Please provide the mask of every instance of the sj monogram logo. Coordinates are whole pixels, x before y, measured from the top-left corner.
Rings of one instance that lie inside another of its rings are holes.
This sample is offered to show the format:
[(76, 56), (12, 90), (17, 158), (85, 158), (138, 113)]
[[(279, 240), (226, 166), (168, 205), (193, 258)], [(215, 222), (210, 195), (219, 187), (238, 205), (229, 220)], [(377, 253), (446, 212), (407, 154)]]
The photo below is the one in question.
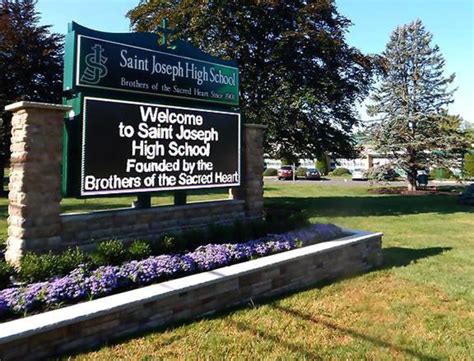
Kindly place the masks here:
[(104, 49), (101, 45), (97, 44), (91, 47), (92, 52), (85, 56), (85, 61), (86, 67), (81, 77), (81, 82), (94, 85), (98, 84), (102, 78), (103, 78), (107, 75), (108, 71), (107, 67), (105, 65), (108, 59), (108, 58), (103, 55)]

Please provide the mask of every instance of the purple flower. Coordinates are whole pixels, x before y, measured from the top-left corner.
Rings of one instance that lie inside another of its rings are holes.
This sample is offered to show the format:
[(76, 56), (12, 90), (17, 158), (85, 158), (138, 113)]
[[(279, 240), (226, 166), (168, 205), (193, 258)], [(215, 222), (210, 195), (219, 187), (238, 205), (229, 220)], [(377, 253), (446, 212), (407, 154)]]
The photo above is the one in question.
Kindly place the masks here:
[(196, 270), (197, 266), (193, 258), (188, 256), (187, 254), (180, 256), (180, 264), (181, 272), (185, 274), (194, 272)]
[(332, 224), (314, 224), (302, 229), (289, 232), (285, 235), (300, 240), (303, 244), (307, 245), (330, 240), (336, 238), (342, 234), (342, 230), (338, 227)]
[(43, 282), (39, 283), (35, 283), (28, 286), (26, 288), (24, 291), (23, 296), (21, 300), (23, 304), (23, 311), (28, 311), (32, 309), (36, 306), (38, 306), (44, 301), (45, 291), (48, 282)]
[[(144, 260), (138, 261), (134, 261), (123, 264), (118, 272), (120, 277), (124, 280), (123, 283), (130, 282), (141, 285), (149, 284), (160, 280), (169, 278), (182, 272), (183, 270), (183, 261), (179, 256), (171, 255), (163, 255), (155, 257), (150, 257)], [(185, 269), (191, 269), (191, 264), (184, 264)]]
[(49, 305), (56, 304), (67, 301), (79, 300), (87, 295), (85, 284), (86, 271), (82, 266), (77, 268), (64, 277), (51, 280), (46, 287), (45, 303)]
[(91, 275), (85, 279), (85, 286), (87, 291), (90, 296), (101, 296), (106, 295), (110, 293), (117, 288), (118, 284), (118, 267), (112, 266), (103, 266), (93, 271)]
[(173, 278), (198, 271), (207, 271), (254, 258), (293, 249), (298, 246), (297, 240), (313, 242), (315, 238), (322, 239), (340, 233), (340, 229), (332, 225), (313, 225), (305, 229), (282, 234), (271, 234), (263, 238), (242, 243), (234, 244), (210, 244), (199, 247), (193, 252), (180, 255), (162, 255), (148, 258), (143, 260), (127, 262), (120, 266), (102, 266), (89, 273), (84, 266), (80, 266), (65, 276), (45, 282), (31, 284), (25, 287), (9, 288), (0, 291), (0, 317), (7, 313), (24, 313), (41, 306), (52, 306), (67, 302), (77, 301), (87, 296), (98, 297), (107, 295), (119, 289), (136, 285), (145, 285)]
[(3, 295), (0, 294), (0, 316), (5, 313), (6, 313), (8, 309), (8, 305), (6, 300)]
[(40, 306), (44, 300), (44, 293), (47, 282), (43, 282), (41, 283), (35, 283), (22, 288), (10, 288), (0, 291), (0, 299), (3, 299), (2, 303), (5, 307), (5, 311), (9, 310), (15, 313), (24, 313), (32, 309), (36, 306)]
[(14, 312), (22, 312), (22, 309), (20, 303), (21, 289), (19, 288), (8, 288), (1, 291), (0, 292), (0, 298), (2, 298), (8, 310), (10, 310)]
[(232, 260), (237, 262), (242, 261), (249, 260), (252, 256), (252, 248), (249, 244), (245, 243), (240, 243), (236, 244), (231, 244), (227, 245), (231, 256)]
[(252, 257), (259, 257), (267, 255), (271, 252), (271, 248), (267, 246), (267, 245), (264, 241), (260, 240), (254, 240), (256, 241), (252, 241), (246, 242), (246, 245), (250, 248)]
[(123, 264), (118, 271), (119, 283), (120, 286), (125, 286), (136, 282), (139, 271), (139, 262), (137, 261), (132, 261)]
[(203, 271), (211, 270), (220, 267), (230, 264), (232, 259), (231, 254), (229, 250), (227, 245), (208, 244), (208, 245), (198, 247), (194, 252), (190, 252), (185, 255), (194, 261), (196, 265), (198, 270)]

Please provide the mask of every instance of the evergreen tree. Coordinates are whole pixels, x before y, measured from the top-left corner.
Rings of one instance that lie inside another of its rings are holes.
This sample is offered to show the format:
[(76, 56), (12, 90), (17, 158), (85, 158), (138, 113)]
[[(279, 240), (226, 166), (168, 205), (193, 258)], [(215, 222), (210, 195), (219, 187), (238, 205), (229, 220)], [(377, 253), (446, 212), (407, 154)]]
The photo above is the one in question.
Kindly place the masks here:
[(50, 33), (49, 26), (39, 26), (39, 14), (35, 11), (36, 0), (0, 0), (0, 113), (2, 120), (0, 131), (0, 140), (1, 144), (0, 155), (0, 174), (3, 180), (3, 170), (9, 156), (10, 128), (10, 115), (3, 112), (4, 106), (15, 101), (26, 100), (57, 103), (61, 101), (62, 81), (62, 58), (63, 54), (62, 35)]
[(414, 190), (416, 186), (417, 171), (434, 166), (450, 168), (458, 165), (461, 149), (466, 146), (466, 138), (460, 127), (461, 123), (460, 118), (448, 116), (447, 107), (453, 100), (453, 91), (448, 88), (454, 79), (454, 75), (444, 76), (445, 61), (438, 47), (431, 45), (432, 34), (427, 31), (419, 19), (409, 24), (397, 27), (390, 39), (383, 54), (385, 69), (385, 74), (371, 98), (373, 103), (368, 108), (368, 114), (377, 117), (371, 129), (371, 140), (378, 151), (392, 156), (396, 164), (406, 172), (410, 190)]
[(144, 1), (128, 13), (134, 30), (154, 32), (164, 18), (168, 18), (177, 38), (188, 41), (211, 55), (236, 60), (240, 70), (240, 105), (244, 120), (249, 123), (262, 123), (268, 125), (265, 150), (270, 155), (278, 159), (316, 158), (326, 152), (346, 157), (352, 154), (353, 146), (351, 135), (352, 128), (357, 122), (357, 115), (353, 104), (367, 95), (372, 69), (372, 59), (365, 56), (345, 42), (345, 33), (351, 22), (339, 14), (333, 2), (325, 0), (249, 1), (227, 1), (223, 0), (195, 1), (150, 0)]

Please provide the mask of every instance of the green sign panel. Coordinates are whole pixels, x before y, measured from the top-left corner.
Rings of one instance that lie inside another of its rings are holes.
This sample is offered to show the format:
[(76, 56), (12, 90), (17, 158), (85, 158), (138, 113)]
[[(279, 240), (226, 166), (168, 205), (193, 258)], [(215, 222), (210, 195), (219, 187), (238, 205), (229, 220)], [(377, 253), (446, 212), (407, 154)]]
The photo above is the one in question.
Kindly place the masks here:
[(171, 49), (158, 44), (159, 36), (149, 33), (112, 34), (93, 31), (73, 23), (71, 30), (67, 37), (66, 46), (65, 91), (83, 91), (87, 90), (103, 92), (108, 91), (125, 93), (137, 96), (152, 96), (183, 99), (235, 106), (238, 105), (239, 97), (238, 91), (239, 87), (238, 68), (234, 62), (213, 58), (186, 43), (177, 41)]
[(65, 121), (63, 174), (63, 192), (64, 196), (91, 197), (124, 194), (152, 193), (162, 191), (239, 186), (241, 177), (240, 166), (241, 129), (238, 108), (239, 73), (235, 62), (214, 58), (185, 42), (175, 41), (171, 47), (159, 45), (160, 36), (150, 33), (133, 33), (119, 34), (98, 32), (72, 23), (66, 38), (64, 82), (65, 103), (74, 107)]

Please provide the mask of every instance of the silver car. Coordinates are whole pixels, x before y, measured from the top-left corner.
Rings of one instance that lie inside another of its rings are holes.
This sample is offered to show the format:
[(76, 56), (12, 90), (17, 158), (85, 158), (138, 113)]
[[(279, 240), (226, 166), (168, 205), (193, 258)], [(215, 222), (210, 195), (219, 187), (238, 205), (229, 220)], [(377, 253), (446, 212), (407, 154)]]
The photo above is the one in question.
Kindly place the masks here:
[(357, 168), (352, 171), (352, 180), (366, 180), (368, 179), (367, 175), (367, 171), (361, 168)]

